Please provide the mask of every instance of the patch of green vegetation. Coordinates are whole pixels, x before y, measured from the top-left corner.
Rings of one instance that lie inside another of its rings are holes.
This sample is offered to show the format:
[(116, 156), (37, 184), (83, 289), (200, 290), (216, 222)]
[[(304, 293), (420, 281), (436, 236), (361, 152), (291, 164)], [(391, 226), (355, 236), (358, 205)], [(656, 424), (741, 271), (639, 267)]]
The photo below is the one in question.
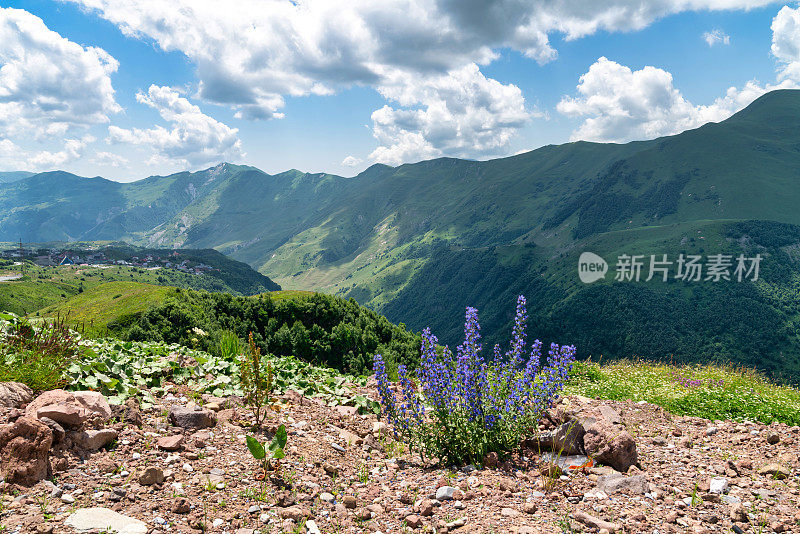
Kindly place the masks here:
[(140, 314), (148, 309), (161, 303), (174, 292), (174, 288), (133, 282), (107, 282), (85, 291), (62, 303), (44, 309), (39, 312), (43, 317), (61, 317), (71, 326), (83, 334), (93, 337), (106, 334), (110, 331), (117, 331), (135, 322)]
[[(127, 342), (111, 338), (97, 340), (81, 338), (77, 333), (66, 328), (65, 323), (31, 323), (12, 314), (0, 314), (0, 381), (16, 381), (24, 383), (37, 392), (62, 387), (75, 390), (88, 389), (99, 391), (108, 397), (111, 404), (120, 404), (133, 395), (143, 397), (145, 405), (152, 403), (153, 397), (165, 394), (174, 384), (196, 393), (209, 393), (216, 396), (243, 395), (240, 379), (241, 350), (245, 349), (246, 343), (226, 343), (228, 348), (236, 347), (237, 351), (216, 355), (179, 345), (160, 342)], [(261, 359), (262, 365), (272, 368), (272, 392), (279, 395), (291, 389), (309, 397), (315, 397), (330, 405), (347, 405), (356, 407), (361, 412), (378, 410), (378, 404), (358, 393), (356, 387), (366, 385), (366, 377), (342, 376), (338, 370), (316, 366), (293, 357), (278, 357), (269, 355)]]
[(132, 341), (162, 341), (212, 351), (218, 348), (222, 338), (232, 332), (240, 339), (247, 339), (251, 333), (256, 345), (265, 357), (293, 356), (306, 361), (356, 375), (366, 373), (371, 366), (373, 354), (381, 352), (392, 367), (400, 362), (412, 366), (418, 360), (420, 337), (406, 330), (403, 324), (394, 325), (377, 313), (361, 306), (355, 301), (321, 294), (281, 293), (275, 298), (269, 293), (251, 297), (238, 297), (226, 294), (179, 290), (168, 296), (164, 302), (142, 313), (126, 328), (119, 332), (119, 336)]
[(729, 366), (707, 365), (678, 366), (644, 361), (622, 360), (604, 365), (593, 362), (579, 362), (575, 364), (565, 389), (566, 394), (576, 394), (598, 399), (644, 401), (658, 405), (674, 414), (700, 417), (711, 420), (749, 420), (764, 423), (781, 422), (790, 425), (800, 425), (800, 388), (775, 384), (756, 371)]
[(27, 320), (5, 314), (0, 316), (0, 382), (13, 381), (27, 384), (35, 393), (57, 388), (67, 384), (65, 373), (66, 369), (81, 350), (78, 345), (76, 336), (62, 322), (44, 323), (34, 327)]
[[(53, 314), (58, 313), (60, 308), (67, 310), (78, 309), (80, 305), (73, 305), (67, 302), (84, 291), (109, 282), (134, 282), (143, 284), (239, 294), (220, 278), (226, 271), (214, 272), (219, 276), (212, 276), (205, 274), (190, 274), (168, 269), (152, 270), (129, 266), (113, 266), (104, 268), (92, 266), (65, 266), (41, 267), (28, 263), (25, 267), (25, 277), (19, 280), (0, 282), (0, 311), (7, 311), (20, 315)], [(258, 283), (254, 288), (258, 292), (269, 288)], [(18, 272), (18, 267), (13, 267), (11, 274)], [(269, 280), (268, 278), (258, 275), (260, 279)], [(256, 272), (244, 265), (252, 273)]]

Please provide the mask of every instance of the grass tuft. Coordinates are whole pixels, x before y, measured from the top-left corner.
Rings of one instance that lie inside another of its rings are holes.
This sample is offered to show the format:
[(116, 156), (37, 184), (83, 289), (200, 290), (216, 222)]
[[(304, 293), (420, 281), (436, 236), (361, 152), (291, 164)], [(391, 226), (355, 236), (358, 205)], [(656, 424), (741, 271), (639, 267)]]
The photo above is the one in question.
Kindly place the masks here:
[(712, 420), (749, 420), (764, 423), (781, 422), (790, 425), (800, 425), (800, 389), (773, 383), (760, 373), (750, 369), (716, 365), (691, 365), (681, 366), (643, 361), (622, 360), (602, 365), (595, 362), (576, 362), (564, 393), (611, 400), (623, 400), (644, 401), (661, 406), (672, 414), (701, 417)]

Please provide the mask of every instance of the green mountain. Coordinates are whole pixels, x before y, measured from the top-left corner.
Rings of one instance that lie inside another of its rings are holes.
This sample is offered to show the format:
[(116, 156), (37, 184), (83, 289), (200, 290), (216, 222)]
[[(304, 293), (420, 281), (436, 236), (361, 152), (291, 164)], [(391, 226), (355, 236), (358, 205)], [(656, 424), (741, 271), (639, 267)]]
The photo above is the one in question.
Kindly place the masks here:
[(8, 183), (32, 176), (35, 173), (23, 171), (12, 171), (10, 172), (0, 172), (0, 183)]
[[(731, 360), (800, 380), (800, 340), (797, 335), (800, 277), (797, 261), (800, 248), (800, 174), (800, 90), (771, 92), (727, 120), (669, 137), (625, 144), (574, 143), (547, 147), (512, 157), (481, 162), (443, 158), (395, 167), (376, 165), (353, 178), (290, 171), (272, 176), (251, 167), (223, 164), (201, 172), (149, 178), (128, 185), (52, 172), (0, 186), (0, 241), (66, 239), (123, 239), (147, 246), (213, 248), (248, 263), (286, 288), (318, 290), (353, 298), (417, 331), (429, 324), (445, 343), (457, 343), (464, 306), (473, 305), (480, 309), (486, 344), (505, 339), (517, 293), (528, 295), (533, 334), (547, 340), (576, 343), (582, 356)], [(618, 255), (666, 255), (675, 261), (680, 253), (707, 256), (720, 253), (764, 256), (758, 282), (612, 281)], [(611, 272), (604, 280), (587, 285), (578, 280), (578, 257), (588, 250), (608, 260)]]

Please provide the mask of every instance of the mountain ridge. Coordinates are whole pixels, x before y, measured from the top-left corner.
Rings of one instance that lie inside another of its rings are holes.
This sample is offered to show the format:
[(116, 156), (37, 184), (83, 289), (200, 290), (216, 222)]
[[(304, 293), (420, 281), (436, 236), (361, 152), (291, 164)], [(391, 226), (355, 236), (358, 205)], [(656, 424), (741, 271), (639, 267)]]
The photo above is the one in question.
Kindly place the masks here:
[[(606, 310), (639, 299), (669, 310), (665, 319), (651, 318), (652, 326), (671, 333), (660, 341), (663, 356), (670, 353), (690, 358), (690, 339), (702, 346), (695, 352), (740, 361), (757, 358), (740, 325), (738, 334), (695, 338), (676, 312), (699, 313), (699, 308), (686, 308), (682, 299), (716, 299), (736, 307), (744, 287), (720, 289), (687, 286), (615, 284), (610, 280), (591, 286), (580, 285), (575, 272), (578, 253), (587, 249), (602, 255), (734, 251), (757, 251), (753, 244), (767, 239), (776, 227), (752, 227), (761, 233), (736, 242), (730, 237), (740, 222), (755, 221), (800, 225), (800, 190), (796, 168), (800, 168), (800, 135), (793, 126), (800, 118), (800, 90), (782, 90), (766, 94), (732, 117), (672, 136), (621, 144), (580, 142), (545, 146), (530, 152), (487, 161), (440, 158), (394, 167), (376, 164), (353, 177), (291, 170), (271, 175), (252, 167), (224, 163), (199, 172), (186, 172), (121, 184), (63, 177), (76, 191), (28, 192), (24, 186), (36, 177), (0, 185), (0, 241), (45, 241), (49, 238), (125, 240), (151, 247), (213, 248), (247, 263), (286, 288), (317, 290), (352, 298), (416, 329), (436, 325), (447, 343), (454, 342), (459, 325), (441, 312), (472, 304), (485, 309), (492, 332), (510, 323), (506, 310), (512, 292), (541, 294), (542, 310), (537, 312), (538, 330), (554, 337), (573, 335), (584, 339), (585, 355), (613, 351), (612, 356), (656, 356), (658, 348), (642, 326), (629, 322), (621, 334), (630, 341), (610, 343), (603, 339), (603, 325), (592, 323), (588, 337), (569, 318), (582, 316), (574, 307), (583, 299), (601, 299), (594, 304)], [(776, 348), (761, 367), (772, 371), (787, 368), (800, 373), (800, 341), (792, 328), (800, 323), (792, 281), (786, 277), (753, 285), (759, 312), (792, 348), (788, 356)], [(796, 271), (795, 257), (780, 248), (768, 248), (773, 272)], [(440, 303), (425, 303), (425, 294), (437, 293)], [(86, 185), (98, 183), (92, 199)], [(776, 293), (794, 296), (776, 300)]]

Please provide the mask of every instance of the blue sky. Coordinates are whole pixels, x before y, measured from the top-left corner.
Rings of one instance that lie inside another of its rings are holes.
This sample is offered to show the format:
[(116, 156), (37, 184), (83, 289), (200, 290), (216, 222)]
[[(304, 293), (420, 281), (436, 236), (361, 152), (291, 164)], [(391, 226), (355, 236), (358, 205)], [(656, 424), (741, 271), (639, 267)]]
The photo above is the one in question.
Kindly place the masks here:
[(324, 0), (300, 2), (238, 0), (222, 13), (211, 0), (153, 0), (0, 0), (0, 170), (62, 170), (126, 181), (152, 175), (207, 167), (224, 160), (254, 165), (270, 173), (293, 168), (353, 175), (377, 161), (394, 165), (439, 156), (485, 159), (578, 139), (617, 142), (668, 135), (728, 117), (771, 88), (796, 87), (800, 79), (800, 10), (796, 5), (755, 0), (699, 0), (697, 11), (686, 11), (678, 0), (584, 2), (563, 0), (542, 6), (515, 2), (387, 0), (383, 2)]

